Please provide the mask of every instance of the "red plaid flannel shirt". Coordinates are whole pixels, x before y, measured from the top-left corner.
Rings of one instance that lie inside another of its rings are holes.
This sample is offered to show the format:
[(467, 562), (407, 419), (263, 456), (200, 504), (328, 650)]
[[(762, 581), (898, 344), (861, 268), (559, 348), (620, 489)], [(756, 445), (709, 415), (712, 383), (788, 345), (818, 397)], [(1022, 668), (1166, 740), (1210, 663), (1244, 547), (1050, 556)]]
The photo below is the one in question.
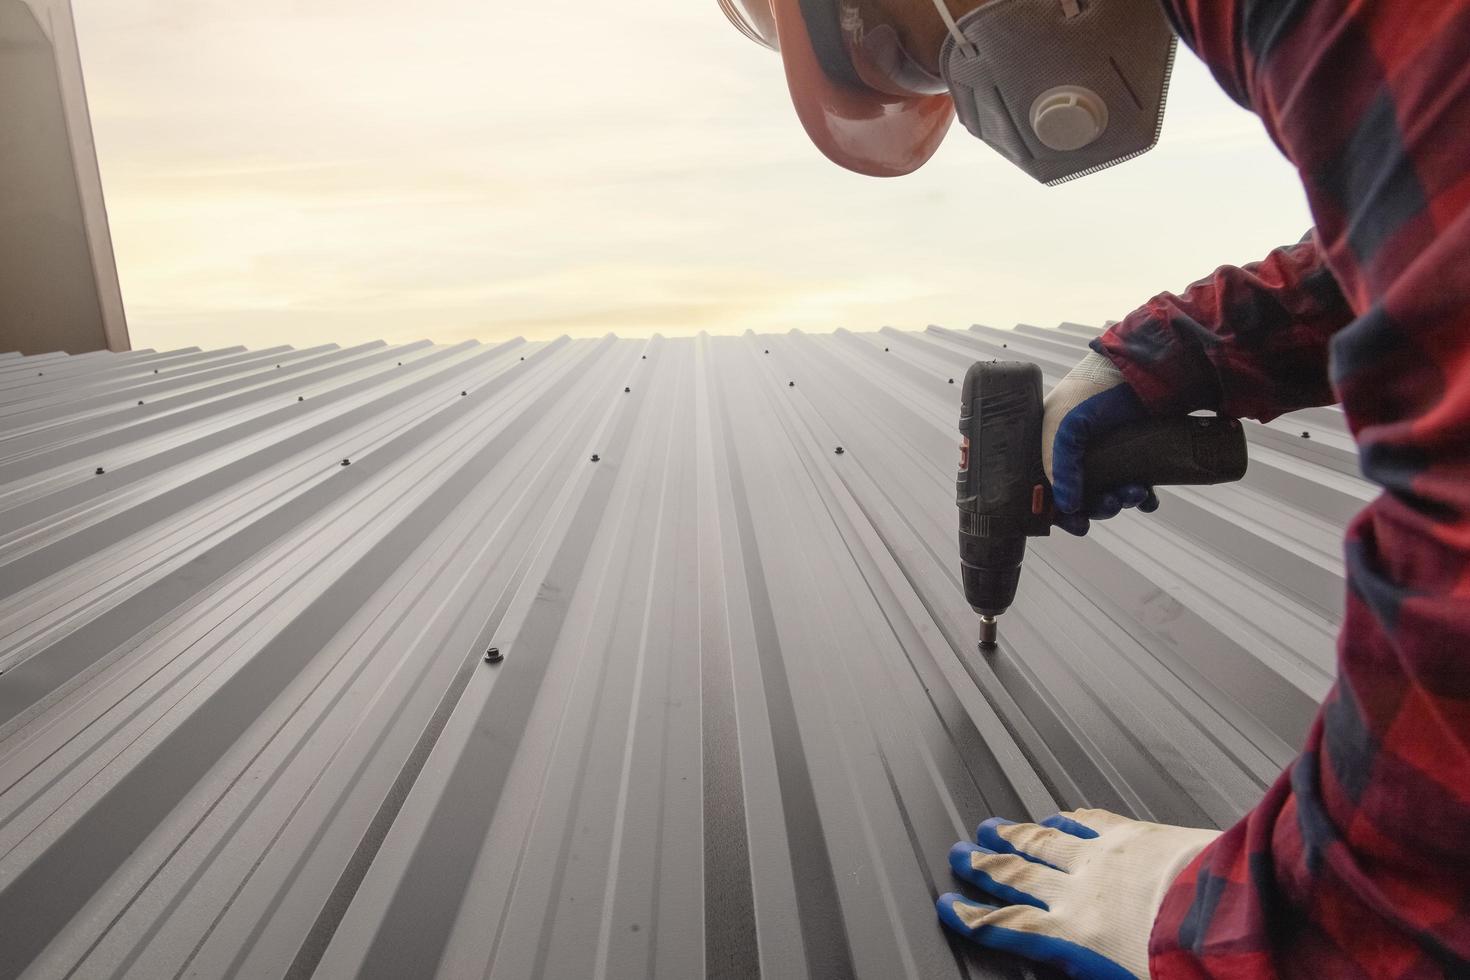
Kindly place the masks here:
[(1150, 406), (1161, 412), (1208, 407), (1263, 420), (1294, 408), (1340, 401), (1360, 447), (1362, 470), (1386, 491), (1354, 520), (1347, 534), (1348, 603), (1339, 645), (1338, 679), (1313, 725), (1303, 753), (1253, 811), (1187, 868), (1168, 893), (1151, 936), (1151, 969), (1156, 980), (1184, 977), (1470, 977), (1470, 0), (1165, 0), (1178, 29), (1234, 99), (1258, 112), (1274, 141), (1299, 170), (1317, 226), (1313, 238), (1243, 269), (1225, 268), (1180, 296), (1160, 295), (1098, 341)]

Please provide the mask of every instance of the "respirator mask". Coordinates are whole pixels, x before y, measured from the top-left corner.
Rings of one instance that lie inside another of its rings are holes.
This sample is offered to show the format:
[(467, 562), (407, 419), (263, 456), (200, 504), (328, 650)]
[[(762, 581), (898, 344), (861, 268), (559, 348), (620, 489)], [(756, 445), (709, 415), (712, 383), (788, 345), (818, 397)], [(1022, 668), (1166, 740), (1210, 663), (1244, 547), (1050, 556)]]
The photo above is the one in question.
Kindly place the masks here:
[(1144, 153), (1155, 145), (1159, 136), (1177, 40), (1158, 0), (993, 0), (956, 21), (943, 0), (933, 0), (950, 31), (940, 55), (940, 66), (962, 124), (971, 132), (1042, 183), (1054, 185), (1099, 171)]

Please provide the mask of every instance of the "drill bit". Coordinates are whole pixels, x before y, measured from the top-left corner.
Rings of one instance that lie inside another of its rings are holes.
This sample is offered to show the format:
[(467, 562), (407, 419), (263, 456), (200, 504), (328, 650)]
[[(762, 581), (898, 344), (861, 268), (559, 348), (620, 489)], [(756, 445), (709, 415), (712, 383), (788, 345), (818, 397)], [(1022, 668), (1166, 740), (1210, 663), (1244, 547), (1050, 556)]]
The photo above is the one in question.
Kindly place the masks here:
[(997, 617), (989, 616), (980, 616), (980, 639), (979, 646), (980, 650), (988, 652), (997, 649), (998, 631), (998, 624)]

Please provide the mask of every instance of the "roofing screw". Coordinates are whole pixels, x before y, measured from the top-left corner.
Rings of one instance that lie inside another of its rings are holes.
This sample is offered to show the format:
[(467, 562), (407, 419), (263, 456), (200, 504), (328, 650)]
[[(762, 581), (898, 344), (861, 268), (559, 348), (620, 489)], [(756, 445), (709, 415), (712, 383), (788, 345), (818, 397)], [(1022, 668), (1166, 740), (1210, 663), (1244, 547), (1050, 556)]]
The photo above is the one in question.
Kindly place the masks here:
[(886, 347), (884, 348), (884, 352), (890, 352), (890, 348)]
[(600, 455), (594, 453), (589, 460), (594, 463), (601, 461), (600, 460)]
[(280, 369), (281, 367), (281, 365), (280, 364), (276, 364), (275, 367), (276, 369)]
[(398, 363), (397, 361), (397, 366), (402, 366), (402, 362), (400, 360)]
[(794, 388), (794, 381), (788, 381), (788, 387), (790, 387)]
[(304, 401), (304, 397), (302, 396), (298, 396), (298, 402), (302, 402)]
[(95, 469), (95, 475), (105, 475), (105, 469), (100, 466)]
[(44, 372), (38, 372), (38, 376), (44, 376)]
[(486, 663), (495, 664), (501, 663), (504, 659), (504, 656), (497, 647), (492, 646), (485, 652), (484, 659)]
[(764, 352), (767, 356), (770, 352), (769, 349), (765, 349)]
[(953, 378), (949, 378), (951, 379), (948, 379), (948, 384), (952, 385), (955, 383)]
[(642, 355), (641, 359), (643, 360), (647, 360), (647, 355)]
[(1301, 434), (1301, 438), (1305, 439), (1309, 439), (1312, 437), (1308, 431), (1303, 431)]
[(144, 401), (140, 400), (137, 403), (138, 406), (142, 406), (144, 405)]
[(154, 374), (158, 374), (160, 370), (156, 369), (152, 369)]
[(463, 391), (462, 390), (461, 395), (463, 397), (467, 396), (467, 391)]
[(525, 358), (524, 357), (520, 357), (520, 361), (524, 362)]
[(835, 455), (842, 455), (846, 452), (842, 446), (837, 446), (835, 450)]
[(350, 459), (344, 458), (341, 462), (341, 467), (346, 467), (351, 465)]
[(631, 392), (631, 388), (625, 386), (624, 391), (624, 393), (629, 393)]

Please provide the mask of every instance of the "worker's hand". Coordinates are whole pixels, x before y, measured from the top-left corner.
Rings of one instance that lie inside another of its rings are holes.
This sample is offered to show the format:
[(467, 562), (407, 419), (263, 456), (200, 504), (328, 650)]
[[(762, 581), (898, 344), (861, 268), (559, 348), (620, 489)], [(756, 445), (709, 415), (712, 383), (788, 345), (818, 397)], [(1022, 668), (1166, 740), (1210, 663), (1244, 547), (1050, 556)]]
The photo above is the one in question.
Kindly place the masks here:
[[(1151, 488), (1140, 485), (1100, 488), (1101, 495), (1084, 486), (1083, 461), (1088, 442), (1111, 430), (1147, 417), (1146, 410), (1115, 365), (1104, 356), (1092, 351), (1045, 397), (1042, 440), (1044, 469), (1053, 489), (1057, 526), (1078, 536), (1088, 533), (1090, 519), (1107, 519), (1132, 506), (1149, 513), (1157, 509), (1158, 501)], [(1094, 496), (1090, 506), (1086, 506), (1086, 495)]]
[(992, 817), (979, 826), (976, 845), (963, 841), (950, 850), (950, 865), (956, 875), (998, 900), (998, 905), (982, 904), (950, 892), (937, 899), (939, 918), (947, 928), (981, 945), (1051, 964), (1077, 980), (1121, 980), (1148, 977), (1148, 945), (1152, 926), (1168, 887), (1193, 858), (1218, 835), (1217, 831), (1182, 828), (1136, 821), (1101, 810), (1082, 810), (1053, 816), (1037, 824), (1018, 824)]

